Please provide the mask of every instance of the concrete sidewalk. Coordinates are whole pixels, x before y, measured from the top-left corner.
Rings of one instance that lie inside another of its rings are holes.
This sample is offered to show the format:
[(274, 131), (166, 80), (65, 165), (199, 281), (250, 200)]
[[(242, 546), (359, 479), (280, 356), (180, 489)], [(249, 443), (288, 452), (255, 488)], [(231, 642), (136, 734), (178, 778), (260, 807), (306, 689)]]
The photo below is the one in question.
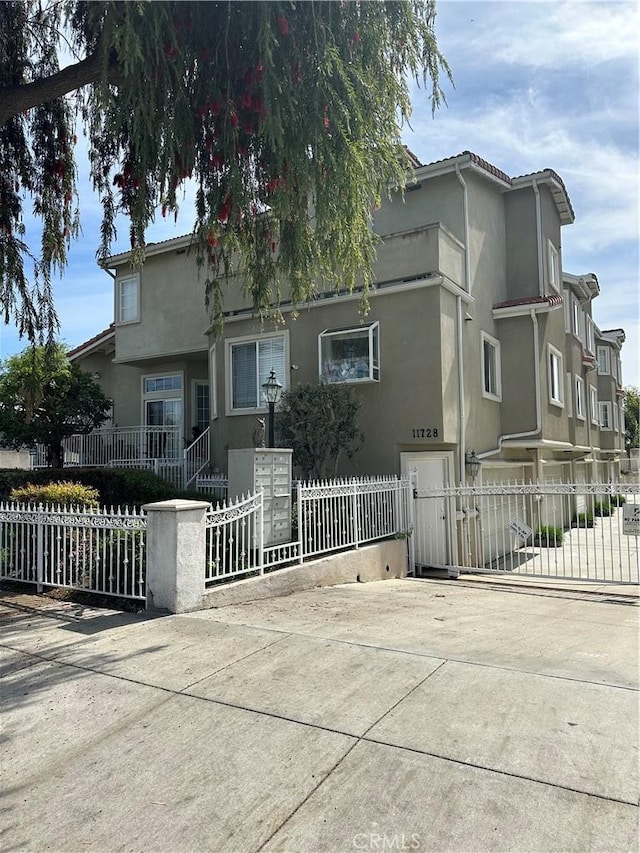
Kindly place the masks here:
[(155, 618), (58, 604), (39, 597), (3, 593), (1, 610), (4, 822), (3, 851), (173, 851), (306, 851), (408, 850), (441, 851), (631, 851), (638, 850), (638, 608), (626, 598), (565, 591), (507, 588), (433, 580), (402, 580), (332, 587), (181, 616)]

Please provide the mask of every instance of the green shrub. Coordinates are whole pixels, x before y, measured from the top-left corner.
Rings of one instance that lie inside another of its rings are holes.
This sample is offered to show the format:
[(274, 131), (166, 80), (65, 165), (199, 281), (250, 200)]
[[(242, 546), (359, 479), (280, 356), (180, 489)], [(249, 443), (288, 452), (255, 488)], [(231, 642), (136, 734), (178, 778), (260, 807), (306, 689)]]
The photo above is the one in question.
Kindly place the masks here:
[(548, 526), (540, 526), (537, 530), (534, 536), (534, 545), (541, 547), (557, 547), (561, 545), (563, 540), (563, 529), (558, 527)]
[(81, 483), (65, 481), (45, 484), (38, 484), (28, 483), (23, 486), (12, 489), (10, 499), (19, 503), (40, 504), (48, 504), (66, 506), (88, 506), (95, 507), (99, 506), (99, 494), (96, 489)]
[(622, 495), (616, 495), (612, 497), (610, 502), (612, 507), (618, 507), (623, 506), (626, 502), (626, 497)]
[(594, 524), (594, 518), (592, 513), (577, 513), (572, 520), (572, 527), (585, 528), (593, 528)]
[(71, 475), (74, 481), (97, 490), (99, 505), (113, 506), (126, 505), (138, 507), (146, 503), (181, 497), (195, 497), (175, 488), (150, 471), (133, 469), (99, 468), (90, 468), (18, 470), (0, 470), (0, 500), (9, 500), (13, 489), (19, 488), (27, 484), (44, 485), (66, 481)]
[(594, 502), (594, 509), (593, 513), (595, 516), (604, 517), (610, 516), (613, 512), (614, 508), (608, 501), (604, 501), (600, 502)]

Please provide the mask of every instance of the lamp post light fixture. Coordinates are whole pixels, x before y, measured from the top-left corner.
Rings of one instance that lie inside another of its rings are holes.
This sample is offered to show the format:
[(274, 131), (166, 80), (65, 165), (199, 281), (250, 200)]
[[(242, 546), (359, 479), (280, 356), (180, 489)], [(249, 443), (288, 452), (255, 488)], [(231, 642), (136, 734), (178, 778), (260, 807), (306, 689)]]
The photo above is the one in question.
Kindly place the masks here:
[(472, 479), (474, 483), (481, 467), (481, 461), (476, 454), (475, 450), (472, 450), (466, 454), (465, 461), (465, 466)]
[(275, 405), (279, 400), (283, 386), (278, 381), (272, 368), (268, 378), (262, 385), (264, 399), (267, 403), (269, 408), (268, 446), (273, 448), (275, 444)]

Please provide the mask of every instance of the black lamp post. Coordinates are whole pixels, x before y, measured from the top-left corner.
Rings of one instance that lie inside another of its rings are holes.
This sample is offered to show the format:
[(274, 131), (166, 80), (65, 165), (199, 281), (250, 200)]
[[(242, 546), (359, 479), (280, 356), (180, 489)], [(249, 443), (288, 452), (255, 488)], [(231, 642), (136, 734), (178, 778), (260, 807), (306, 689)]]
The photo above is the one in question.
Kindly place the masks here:
[(275, 405), (278, 401), (283, 387), (276, 378), (274, 370), (272, 369), (268, 378), (262, 386), (264, 398), (268, 405), (269, 409), (269, 419), (268, 446), (272, 448), (275, 444), (275, 415), (274, 411)]

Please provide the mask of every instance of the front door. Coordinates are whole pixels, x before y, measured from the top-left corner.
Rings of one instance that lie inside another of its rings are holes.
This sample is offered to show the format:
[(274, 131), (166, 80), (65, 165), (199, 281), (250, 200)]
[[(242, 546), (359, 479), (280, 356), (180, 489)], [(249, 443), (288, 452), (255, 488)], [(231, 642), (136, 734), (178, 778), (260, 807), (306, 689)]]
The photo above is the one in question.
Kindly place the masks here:
[[(182, 399), (159, 399), (145, 401), (145, 427), (175, 427), (180, 428), (182, 423)], [(150, 458), (173, 458), (179, 455), (177, 436), (179, 432), (174, 429), (159, 430), (148, 431), (147, 441), (148, 445), (147, 454)]]
[(446, 497), (433, 497), (423, 494), (429, 490), (440, 489), (449, 485), (449, 472), (452, 468), (453, 458), (451, 453), (401, 452), (401, 474), (406, 477), (414, 475), (416, 479), (416, 499), (414, 505), (415, 519), (414, 544), (416, 565), (424, 567), (443, 567), (451, 564), (451, 536)]

